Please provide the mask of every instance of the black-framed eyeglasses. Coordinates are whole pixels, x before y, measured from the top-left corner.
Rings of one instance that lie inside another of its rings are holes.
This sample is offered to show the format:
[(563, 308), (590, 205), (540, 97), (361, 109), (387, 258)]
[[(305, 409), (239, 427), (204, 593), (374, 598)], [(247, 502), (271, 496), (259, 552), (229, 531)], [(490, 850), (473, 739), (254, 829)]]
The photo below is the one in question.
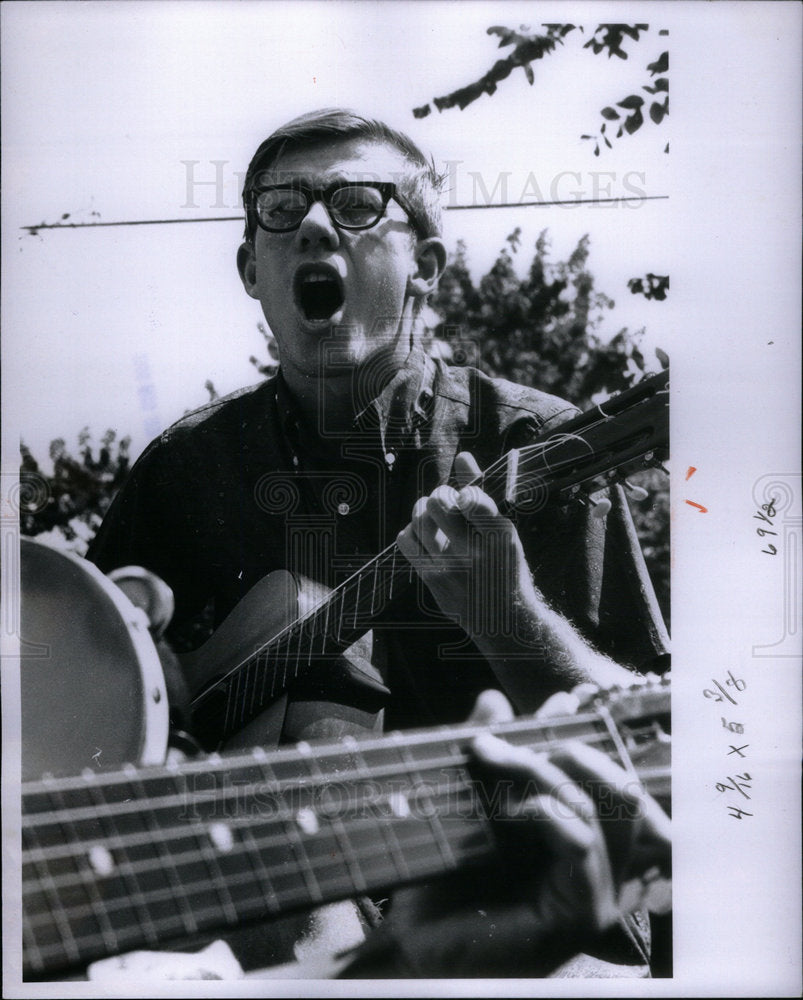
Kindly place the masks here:
[(270, 186), (251, 192), (249, 206), (261, 228), (269, 232), (289, 232), (297, 229), (315, 202), (322, 201), (335, 225), (343, 229), (354, 231), (369, 229), (376, 225), (384, 215), (391, 197), (399, 204), (413, 223), (410, 210), (398, 196), (393, 182), (363, 182), (349, 181), (335, 183), (325, 188), (312, 188), (298, 183)]

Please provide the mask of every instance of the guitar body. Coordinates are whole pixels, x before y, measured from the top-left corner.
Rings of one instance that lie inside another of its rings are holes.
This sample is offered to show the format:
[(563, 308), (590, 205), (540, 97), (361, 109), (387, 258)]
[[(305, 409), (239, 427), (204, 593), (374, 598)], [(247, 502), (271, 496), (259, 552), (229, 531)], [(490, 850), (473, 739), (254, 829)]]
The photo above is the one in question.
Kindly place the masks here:
[(313, 595), (298, 584), (294, 575), (286, 570), (277, 570), (268, 574), (254, 585), (202, 647), (179, 657), (192, 698), (207, 686), (235, 669), (260, 649), (268, 638), (274, 636), (300, 616)]
[[(302, 657), (303, 679), (294, 683), (298, 662), (289, 662), (274, 697), (265, 698), (253, 691), (263, 710), (251, 719), (249, 690), (259, 686), (254, 677), (243, 677), (245, 721), (236, 720), (228, 727), (231, 733), (224, 746), (229, 749), (253, 746), (275, 747), (282, 742), (336, 737), (367, 731), (381, 732), (381, 709), (389, 693), (371, 662), (372, 634), (368, 631), (341, 655)], [(326, 587), (299, 574), (279, 569), (266, 575), (249, 591), (202, 647), (179, 658), (193, 700), (208, 688), (213, 691), (203, 707), (211, 716), (226, 710), (215, 705), (215, 692), (228, 674), (235, 674), (287, 628), (321, 605), (332, 592)], [(204, 743), (204, 715), (198, 714), (199, 738)], [(215, 749), (217, 744), (206, 742), (206, 749)]]
[(103, 773), (127, 763), (147, 765), (164, 761), (169, 725), (167, 692), (159, 658), (142, 611), (134, 606), (118, 587), (87, 561), (24, 537), (20, 541), (21, 571), (20, 647), (21, 685), (21, 752), (23, 780), (36, 779), (44, 774), (77, 775), (86, 769)]

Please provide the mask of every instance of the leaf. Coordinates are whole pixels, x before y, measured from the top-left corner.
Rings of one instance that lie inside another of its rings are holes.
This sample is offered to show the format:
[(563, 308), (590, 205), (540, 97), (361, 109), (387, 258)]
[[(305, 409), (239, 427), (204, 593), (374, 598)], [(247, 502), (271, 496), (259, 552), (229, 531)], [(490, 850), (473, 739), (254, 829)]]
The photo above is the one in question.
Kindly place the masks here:
[(651, 120), (656, 124), (660, 124), (665, 114), (664, 106), (657, 102), (652, 102), (649, 112)]
[(630, 117), (625, 120), (624, 127), (628, 134), (632, 134), (640, 128), (644, 121), (643, 116), (640, 110), (636, 110)]
[(582, 140), (588, 140), (593, 138), (592, 136), (587, 134), (580, 135)]
[(529, 84), (533, 86), (534, 80), (534, 74), (531, 65), (528, 63), (523, 66), (525, 74)]
[(670, 153), (669, 152), (669, 143), (667, 143), (665, 147), (663, 152), (666, 154)]
[(644, 103), (644, 99), (638, 95), (630, 95), (621, 101), (617, 102), (617, 106), (629, 109), (636, 109), (641, 107)]
[(608, 106), (602, 109), (601, 112), (602, 117), (606, 119), (611, 121), (619, 119), (620, 115), (614, 108)]
[(654, 81), (654, 87), (655, 91), (668, 92), (669, 88), (669, 80), (665, 77), (660, 77)]
[(664, 51), (655, 62), (647, 65), (647, 70), (653, 75), (668, 72), (669, 64), (668, 52)]
[(594, 151), (594, 155), (598, 157), (600, 153), (599, 145), (596, 145)]
[(603, 122), (600, 129), (600, 133), (604, 135), (606, 128), (607, 123)]
[(431, 113), (431, 108), (429, 104), (413, 109), (413, 116), (418, 119), (426, 117)]
[(604, 139), (604, 141), (608, 148), (612, 148), (612, 145), (610, 141), (606, 136)]

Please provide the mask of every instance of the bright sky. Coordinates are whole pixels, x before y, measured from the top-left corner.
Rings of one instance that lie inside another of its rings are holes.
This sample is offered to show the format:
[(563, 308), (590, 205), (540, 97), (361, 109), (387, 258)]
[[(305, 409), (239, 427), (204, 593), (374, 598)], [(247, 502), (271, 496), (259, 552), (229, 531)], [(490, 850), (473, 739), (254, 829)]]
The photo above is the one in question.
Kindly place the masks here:
[[(579, 134), (597, 130), (600, 106), (631, 93), (650, 78), (644, 67), (668, 46), (653, 27), (626, 63), (583, 51), (579, 33), (537, 67), (534, 88), (519, 71), (469, 108), (414, 119), (410, 109), (479, 77), (501, 53), (486, 27), (495, 23), (517, 26), (536, 12), (529, 4), (359, 3), (165, 3), (4, 5), (5, 259), (10, 270), (4, 322), (20, 351), (21, 377), (41, 390), (24, 394), (17, 412), (21, 434), (40, 456), (55, 435), (71, 441), (85, 424), (99, 437), (108, 426), (132, 435), (136, 452), (164, 425), (207, 399), (204, 383), (210, 377), (221, 394), (256, 380), (249, 355), (263, 356), (259, 306), (242, 292), (233, 262), (241, 231), (237, 222), (25, 233), (19, 226), (58, 221), (65, 212), (75, 222), (237, 215), (241, 174), (262, 137), (291, 116), (317, 106), (352, 106), (391, 121), (413, 135), (453, 179), (445, 204), (669, 193), (668, 121), (660, 130), (649, 124), (596, 159)], [(474, 270), (484, 274), (515, 225), (523, 227), (522, 264), (529, 263), (539, 229), (549, 227), (556, 258), (565, 258), (586, 231), (592, 235), (591, 267), (599, 287), (618, 302), (608, 329), (648, 328), (648, 343), (671, 349), (666, 307), (629, 294), (625, 281), (644, 272), (668, 273), (667, 249), (661, 238), (669, 217), (668, 201), (629, 205), (446, 212), (448, 245), (465, 238)]]

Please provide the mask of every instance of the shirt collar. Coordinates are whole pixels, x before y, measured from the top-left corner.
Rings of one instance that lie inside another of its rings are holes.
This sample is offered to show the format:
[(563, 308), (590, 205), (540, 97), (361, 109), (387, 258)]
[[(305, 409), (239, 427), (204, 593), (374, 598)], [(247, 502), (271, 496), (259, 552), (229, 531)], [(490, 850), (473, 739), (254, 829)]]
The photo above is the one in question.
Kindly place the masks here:
[[(354, 418), (354, 429), (365, 431), (372, 427), (378, 428), (383, 449), (387, 450), (414, 434), (418, 446), (419, 429), (425, 425), (430, 418), (436, 372), (436, 366), (432, 358), (419, 348), (413, 348), (400, 368), (379, 394), (364, 407)], [(283, 430), (291, 433), (297, 422), (297, 410), (280, 368), (276, 380), (276, 403)]]

